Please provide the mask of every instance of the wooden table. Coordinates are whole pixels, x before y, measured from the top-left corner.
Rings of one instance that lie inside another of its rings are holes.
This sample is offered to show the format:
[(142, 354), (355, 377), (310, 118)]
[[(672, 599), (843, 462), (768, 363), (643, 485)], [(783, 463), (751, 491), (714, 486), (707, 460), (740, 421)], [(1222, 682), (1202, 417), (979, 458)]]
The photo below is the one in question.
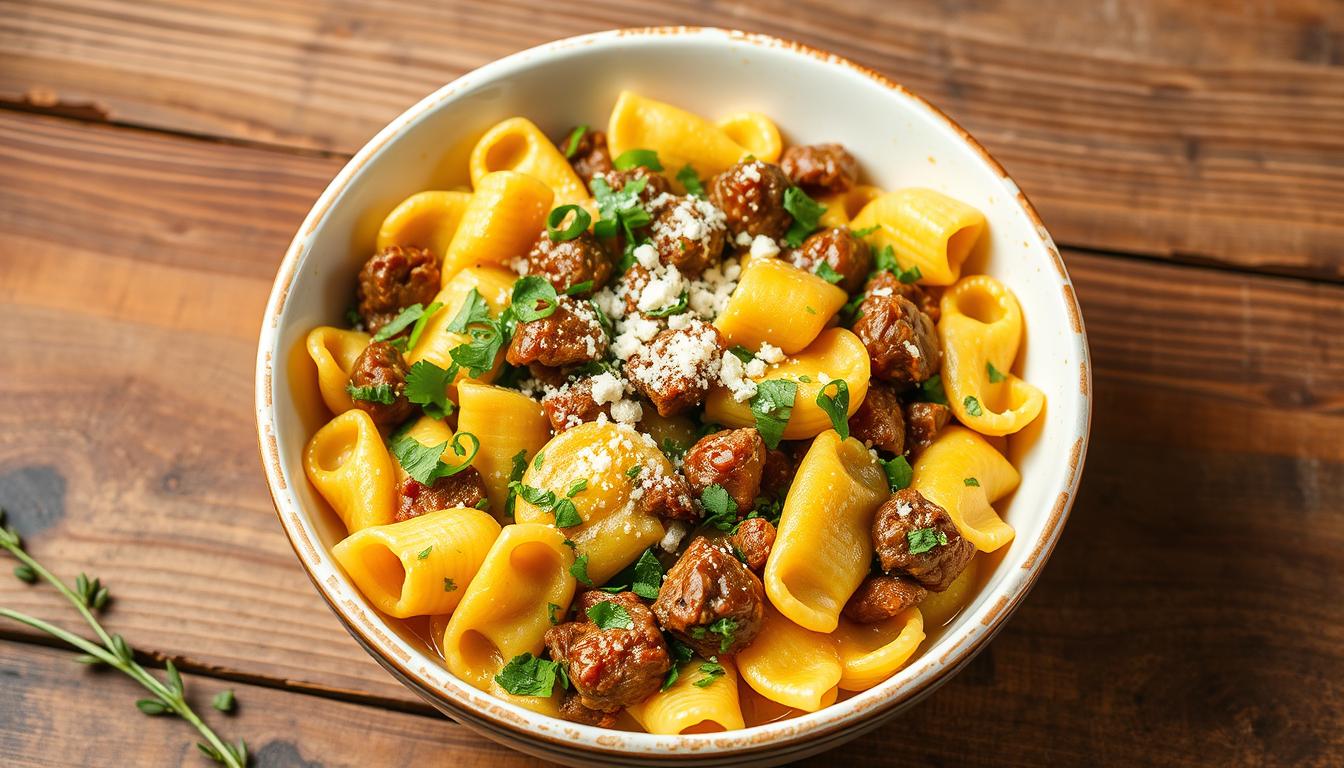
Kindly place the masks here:
[[(338, 625), (297, 566), (263, 487), (251, 415), (254, 346), (266, 293), (283, 249), (312, 201), (349, 155), (390, 118), (438, 85), (498, 56), (557, 37), (617, 26), (702, 23), (764, 31), (834, 50), (890, 75), (938, 104), (982, 140), (1030, 194), (1062, 247), (1083, 305), (1095, 362), (1095, 427), (1083, 486), (1065, 535), (1034, 593), (996, 641), (957, 678), (886, 730), (811, 762), (815, 765), (1344, 765), (1344, 4), (1327, 0), (1078, 2), (1074, 0), (693, 2), (373, 2), (186, 0), (0, 0), (0, 498), (37, 555), (66, 576), (89, 569), (113, 588), (107, 622), (156, 666), (171, 657), (221, 733), (248, 738), (260, 766), (535, 765), (436, 715), (368, 658)], [(132, 683), (73, 664), (73, 653), (8, 623), (0, 628), (0, 765), (204, 766), (185, 723), (137, 714)], [(71, 623), (51, 592), (0, 577), (0, 604)], [(208, 710), (210, 694), (233, 687), (241, 707), (232, 718)]]

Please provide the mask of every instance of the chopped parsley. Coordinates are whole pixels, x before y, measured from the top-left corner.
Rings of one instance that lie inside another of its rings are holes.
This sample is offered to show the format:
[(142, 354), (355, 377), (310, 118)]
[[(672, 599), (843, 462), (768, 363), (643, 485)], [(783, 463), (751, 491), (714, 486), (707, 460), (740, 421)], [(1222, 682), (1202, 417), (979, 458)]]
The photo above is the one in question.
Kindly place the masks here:
[(563, 293), (568, 296), (574, 296), (589, 292), (593, 289), (594, 284), (592, 280), (585, 280), (574, 284), (565, 289)]
[(589, 129), (588, 124), (581, 124), (573, 129), (566, 140), (564, 154), (567, 159), (573, 158), (577, 151), (580, 143), (582, 139)]
[(880, 229), (880, 225), (872, 225), (872, 226), (856, 230), (851, 230), (851, 234), (855, 237), (860, 239), (868, 236), (874, 233)]
[(820, 216), (826, 211), (826, 206), (816, 202), (797, 186), (786, 189), (783, 198), (783, 207), (792, 215), (793, 220), (784, 238), (786, 245), (797, 248), (808, 235), (818, 228)]
[(689, 646), (677, 638), (664, 634), (665, 639), (672, 661), (671, 666), (659, 691), (665, 691), (673, 685), (679, 677), (679, 669), (680, 665), (691, 660), (694, 655), (694, 650)]
[(912, 480), (913, 470), (907, 459), (903, 456), (898, 456), (888, 461), (880, 462), (886, 474), (891, 490), (896, 491), (909, 487)]
[(558, 662), (535, 657), (530, 653), (525, 653), (511, 659), (493, 679), (509, 694), (523, 696), (551, 696), (557, 679), (563, 679), (563, 672)]
[(519, 322), (530, 322), (551, 316), (559, 306), (557, 293), (549, 281), (537, 275), (524, 275), (516, 281), (513, 288), (511, 305), (514, 315)]
[(706, 197), (706, 192), (700, 179), (691, 165), (687, 162), (677, 173), (675, 177), (678, 182), (682, 184), (688, 194), (702, 199)]
[[(841, 379), (833, 379), (822, 386), (814, 402), (829, 416), (833, 427), (842, 441), (848, 439), (850, 433), (848, 423), (849, 389), (845, 380)], [(834, 396), (827, 394), (827, 389), (835, 388)]]
[(845, 326), (851, 326), (861, 317), (860, 306), (867, 297), (867, 294), (862, 292), (854, 295), (843, 305), (840, 311), (841, 320)]
[(920, 385), (921, 398), (925, 401), (946, 406), (949, 404), (941, 378), (940, 374), (934, 374)]
[(456, 363), (451, 364), (448, 369), (444, 369), (427, 360), (419, 360), (409, 368), (405, 381), (405, 394), (410, 402), (421, 406), (425, 413), (432, 418), (441, 419), (452, 413), (455, 407), (452, 401), (447, 398), (446, 390), (456, 376), (459, 369)]
[(444, 576), (443, 581), (443, 590), (446, 592), (455, 592), (458, 588), (453, 579)]
[(490, 500), (487, 498), (481, 498), (473, 507), (479, 510), (484, 511), (489, 510), (490, 504)]
[(973, 477), (968, 477), (964, 479), (964, 485), (968, 487), (980, 487), (980, 483), (977, 478)]
[(396, 395), (390, 384), (385, 383), (363, 386), (355, 386), (352, 381), (346, 384), (346, 391), (352, 399), (367, 402), (390, 405), (396, 402)]
[(534, 458), (533, 463), (533, 469), (539, 471), (543, 465), (545, 457), (544, 451), (539, 451)]
[(581, 525), (583, 521), (571, 499), (575, 495), (586, 487), (587, 480), (580, 480), (573, 484), (565, 498), (559, 498), (555, 492), (525, 485), (519, 481), (511, 481), (509, 487), (515, 494), (531, 504), (553, 514), (556, 528), (566, 528)]
[[(408, 434), (402, 433), (393, 438), (391, 445), (391, 451), (408, 475), (422, 484), (431, 485), (438, 479), (454, 475), (468, 468), (480, 449), (480, 441), (473, 433), (459, 432), (450, 441), (434, 446), (426, 446)], [(450, 447), (457, 456), (467, 456), (460, 464), (448, 464), (442, 461), (442, 456)], [(462, 443), (464, 438), (472, 443), (470, 454)]]
[(507, 310), (499, 320), (491, 318), (488, 305), (477, 289), (473, 287), (462, 306), (447, 326), (447, 330), (456, 333), (464, 333), (469, 337), (469, 341), (450, 350), (450, 356), (457, 365), (468, 370), (471, 376), (478, 377), (493, 368), (500, 349), (508, 342), (513, 309)]
[(963, 401), (963, 405), (969, 415), (975, 417), (983, 415), (983, 410), (979, 401), (973, 396), (967, 395)]
[(558, 625), (560, 622), (558, 617), (558, 613), (562, 608), (557, 604), (548, 602), (547, 604), (548, 618), (551, 625)]
[[(828, 261), (823, 260), (818, 262), (813, 273), (832, 284), (837, 284), (843, 279), (843, 275), (834, 269)], [(815, 309), (808, 307), (806, 308), (813, 314), (817, 313)]]
[(634, 624), (632, 618), (626, 608), (615, 602), (607, 600), (596, 604), (587, 609), (586, 614), (590, 621), (601, 630), (618, 629), (634, 629)]
[(633, 479), (638, 477), (642, 469), (641, 465), (633, 465), (625, 471), (625, 475), (629, 478)]
[(717, 678), (726, 675), (724, 667), (720, 664), (716, 662), (705, 662), (700, 665), (699, 670), (704, 675), (691, 684), (696, 687), (705, 688), (712, 684)]
[(797, 383), (789, 380), (765, 380), (758, 383), (756, 394), (750, 399), (750, 405), (758, 430), (767, 446), (772, 449), (777, 448), (790, 417), (797, 392)]
[(630, 590), (637, 595), (647, 599), (656, 599), (661, 588), (663, 577), (663, 571), (662, 564), (654, 554), (652, 549), (647, 549), (641, 556), (634, 566), (634, 579)]
[(656, 151), (648, 149), (637, 149), (628, 150), (622, 153), (613, 160), (613, 166), (616, 170), (623, 171), (642, 166), (656, 172), (665, 170), (658, 158)]
[(514, 487), (515, 483), (519, 484), (526, 470), (527, 465), (526, 450), (522, 449), (512, 457), (508, 488), (505, 504), (505, 516), (513, 519), (515, 509), (517, 493)]
[[(443, 306), (440, 302), (433, 302), (428, 309), (418, 302), (403, 309), (393, 320), (381, 327), (373, 337), (373, 341), (386, 341), (396, 336), (406, 329), (414, 324), (418, 325), (423, 329), (423, 321)], [(411, 345), (415, 342), (410, 341), (407, 346)], [(414, 335), (418, 341), (418, 333)]]
[(600, 218), (593, 226), (594, 235), (604, 238), (611, 238), (623, 233), (626, 239), (625, 250), (620, 267), (625, 271), (633, 262), (633, 249), (642, 242), (635, 231), (646, 226), (652, 221), (652, 217), (640, 204), (639, 196), (648, 183), (646, 178), (636, 178), (628, 181), (621, 190), (615, 192), (603, 178), (594, 178), (589, 184), (599, 209)]
[(1005, 375), (994, 366), (992, 362), (987, 362), (986, 367), (988, 379), (990, 383), (999, 383), (1005, 380)]
[(918, 266), (912, 266), (908, 268), (903, 268), (895, 256), (892, 246), (887, 244), (874, 255), (875, 271), (888, 271), (895, 275), (901, 283), (910, 284), (917, 282), (922, 276)]
[[(552, 242), (570, 241), (580, 236), (588, 227), (591, 222), (591, 215), (575, 203), (554, 208), (548, 216), (546, 223), (546, 230)], [(573, 218), (568, 226), (561, 230), (560, 225), (573, 213)]]
[(936, 528), (930, 527), (909, 531), (906, 535), (909, 546), (909, 554), (915, 555), (925, 553), (948, 543), (947, 534)]
[(422, 560), (426, 559), (432, 551), (434, 545), (431, 545), (418, 553), (417, 554), (417, 559)]
[(714, 527), (722, 531), (728, 531), (734, 526), (737, 516), (738, 506), (723, 486), (713, 483), (701, 492), (700, 501), (706, 513), (702, 525)]
[(688, 305), (688, 292), (683, 290), (678, 299), (674, 304), (658, 309), (644, 312), (645, 315), (655, 318), (663, 318), (683, 313), (687, 311)]
[(728, 351), (744, 363), (749, 363), (754, 357), (751, 351), (742, 345), (734, 345)]
[(691, 637), (698, 640), (706, 638), (710, 635), (719, 635), (719, 649), (721, 653), (726, 651), (733, 643), (738, 626), (736, 621), (727, 617), (723, 617), (703, 627), (693, 627), (690, 632)]
[(595, 586), (588, 574), (588, 556), (585, 554), (577, 556), (568, 571), (581, 583), (587, 586), (591, 587)]

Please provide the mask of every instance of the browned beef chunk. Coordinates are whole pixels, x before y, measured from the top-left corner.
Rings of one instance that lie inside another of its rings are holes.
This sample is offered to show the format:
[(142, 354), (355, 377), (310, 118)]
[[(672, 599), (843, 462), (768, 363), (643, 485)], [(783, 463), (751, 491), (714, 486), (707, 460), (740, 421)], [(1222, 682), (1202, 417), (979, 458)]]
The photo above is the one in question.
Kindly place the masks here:
[(793, 183), (815, 193), (837, 193), (846, 191), (854, 185), (858, 176), (858, 168), (856, 160), (840, 143), (824, 143), (812, 145), (796, 145), (786, 148), (781, 156), (780, 165)]
[(399, 505), (395, 515), (396, 521), (403, 521), (430, 512), (461, 507), (476, 507), (487, 497), (482, 475), (473, 467), (469, 467), (456, 474), (438, 479), (431, 485), (425, 485), (407, 476), (399, 486)]
[(872, 382), (861, 405), (849, 419), (850, 432), (854, 437), (875, 448), (899, 455), (904, 452), (906, 427), (900, 401), (893, 389), (877, 382)]
[(791, 486), (800, 458), (782, 449), (768, 449), (763, 468), (760, 495), (782, 499)]
[(859, 623), (875, 623), (895, 616), (923, 600), (927, 593), (924, 587), (913, 581), (903, 577), (884, 575), (873, 575), (866, 578), (849, 600), (842, 611), (846, 618)]
[(693, 319), (686, 328), (661, 330), (646, 346), (627, 361), (626, 375), (637, 391), (652, 402), (661, 416), (669, 416), (699, 405), (710, 388), (716, 383), (724, 342), (722, 336), (713, 325)]
[(691, 521), (698, 520), (699, 515), (692, 502), (690, 489), (685, 479), (678, 472), (667, 475), (645, 479), (641, 475), (639, 496), (636, 500), (636, 511), (641, 514), (655, 515), (667, 519)]
[(723, 543), (712, 543), (707, 538), (697, 537), (667, 574), (653, 609), (661, 627), (675, 634), (702, 655), (707, 657), (735, 653), (748, 646), (760, 630), (764, 617), (765, 590), (761, 582)]
[(909, 301), (928, 316), (935, 325), (940, 318), (940, 309), (938, 299), (931, 291), (915, 283), (904, 283), (891, 271), (883, 270), (873, 274), (864, 285), (864, 292), (868, 295), (878, 295), (901, 296)]
[[(671, 664), (666, 644), (649, 608), (634, 593), (609, 594), (596, 589), (580, 596), (576, 621), (562, 623), (547, 630), (543, 638), (552, 658), (564, 665), (581, 705), (589, 709), (608, 713), (641, 701), (658, 690)], [(610, 614), (608, 628), (602, 629), (592, 621), (593, 608), (603, 602), (612, 603), (617, 612)], [(612, 626), (624, 622), (627, 617), (629, 628)]]
[(740, 522), (730, 538), (732, 544), (740, 554), (748, 568), (755, 572), (759, 573), (763, 570), (776, 537), (776, 527), (765, 518), (747, 518)]
[(573, 130), (567, 132), (557, 145), (561, 152), (566, 155), (576, 174), (581, 178), (585, 185), (589, 184), (595, 175), (612, 171), (613, 167), (605, 133), (585, 128), (574, 143), (570, 144)]
[(904, 418), (906, 426), (905, 444), (912, 458), (916, 457), (933, 442), (937, 434), (949, 421), (950, 413), (948, 406), (929, 402), (909, 402), (904, 405)]
[(640, 179), (645, 181), (637, 196), (641, 206), (654, 217), (660, 212), (662, 203), (667, 199), (659, 200), (664, 195), (671, 195), (670, 183), (662, 176), (642, 166), (637, 166), (627, 170), (616, 170), (605, 172), (599, 176), (613, 191), (623, 191), (626, 186)]
[(860, 305), (858, 319), (854, 322), (853, 331), (863, 343), (871, 359), (873, 376), (901, 387), (908, 387), (923, 382), (936, 372), (940, 366), (941, 352), (933, 321), (909, 301), (899, 296), (869, 295)]
[(694, 495), (698, 498), (705, 489), (713, 485), (720, 485), (736, 503), (740, 515), (745, 515), (751, 508), (760, 490), (767, 448), (755, 428), (747, 427), (734, 430), (724, 430), (701, 438), (685, 455), (682, 470)]
[(405, 397), (405, 379), (408, 369), (400, 352), (390, 342), (372, 342), (360, 354), (352, 367), (347, 389), (356, 408), (366, 411), (378, 426), (394, 426), (404, 421), (414, 413), (416, 407)]
[(708, 191), (709, 200), (724, 212), (729, 232), (734, 238), (743, 233), (753, 237), (763, 235), (776, 239), (783, 237), (794, 219), (783, 206), (784, 193), (792, 185), (780, 166), (757, 161), (739, 163), (711, 179)]
[(696, 277), (721, 260), (727, 232), (723, 216), (710, 202), (691, 196), (683, 196), (663, 208), (651, 226), (651, 239), (662, 263), (674, 266), (686, 277)]
[(585, 377), (566, 384), (546, 394), (541, 401), (543, 409), (556, 433), (562, 432), (579, 424), (597, 420), (598, 416), (605, 413), (610, 418), (609, 406), (597, 404), (592, 393), (592, 377)]
[(612, 728), (616, 724), (619, 710), (608, 712), (587, 707), (582, 702), (582, 696), (572, 692), (567, 692), (562, 700), (560, 707), (560, 714), (562, 718), (573, 722), (604, 728)]
[(832, 228), (820, 230), (807, 237), (799, 247), (788, 252), (786, 256), (787, 260), (801, 269), (825, 276), (826, 270), (819, 271), (823, 262), (835, 273), (829, 277), (839, 276), (837, 285), (848, 293), (852, 293), (860, 289), (872, 268), (873, 259), (869, 245), (864, 241), (856, 237), (847, 228)]
[(537, 363), (554, 368), (580, 364), (599, 359), (605, 354), (608, 338), (590, 304), (565, 296), (561, 296), (553, 313), (543, 318), (519, 324), (510, 343), (506, 357), (510, 365), (521, 366)]
[(589, 282), (591, 287), (572, 295), (587, 297), (607, 284), (613, 272), (612, 260), (596, 237), (586, 231), (572, 240), (553, 241), (549, 233), (544, 229), (533, 245), (526, 259), (527, 274), (534, 274), (545, 278), (558, 292), (563, 293), (572, 287)]
[(440, 287), (440, 272), (438, 258), (426, 249), (406, 246), (390, 246), (368, 260), (359, 272), (357, 294), (358, 310), (369, 332), (376, 332), (393, 319), (405, 308), (417, 303), (427, 306), (432, 302)]
[(883, 570), (889, 574), (907, 576), (932, 591), (939, 592), (946, 590), (974, 556), (976, 547), (963, 537), (946, 511), (913, 488), (907, 488), (894, 493), (878, 510), (875, 516), (872, 531), (873, 544)]

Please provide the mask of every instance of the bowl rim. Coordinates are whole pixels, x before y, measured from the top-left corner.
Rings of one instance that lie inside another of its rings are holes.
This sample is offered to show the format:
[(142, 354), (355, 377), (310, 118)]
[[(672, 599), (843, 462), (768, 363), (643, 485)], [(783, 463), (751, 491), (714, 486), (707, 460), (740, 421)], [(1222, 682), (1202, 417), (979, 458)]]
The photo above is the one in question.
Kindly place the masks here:
[[(1075, 500), (1090, 437), (1092, 386), (1089, 346), (1075, 292), (1059, 251), (1029, 200), (1003, 168), (967, 131), (933, 105), (881, 73), (825, 50), (775, 36), (715, 27), (674, 26), (615, 29), (559, 39), (496, 59), (445, 84), (392, 120), (352, 156), (315, 201), (285, 252), (271, 288), (258, 340), (255, 380), (255, 404), (259, 447), (269, 492), (284, 532), (306, 574), (343, 626), (393, 676), (440, 709), (498, 739), (503, 734), (525, 743), (542, 744), (564, 752), (669, 761), (754, 754), (807, 740), (813, 743), (916, 702), (951, 677), (993, 638), (1032, 589), (1058, 541)], [(303, 525), (304, 513), (286, 486), (276, 435), (272, 381), (274, 360), (285, 360), (286, 351), (278, 349), (280, 320), (291, 284), (313, 236), (356, 174), (407, 127), (452, 99), (457, 92), (507, 76), (511, 70), (555, 54), (583, 47), (597, 48), (631, 38), (659, 39), (667, 36), (710, 40), (726, 46), (741, 44), (779, 50), (866, 77), (899, 98), (905, 98), (951, 130), (997, 178), (1035, 228), (1038, 241), (1052, 259), (1074, 334), (1069, 339), (1081, 369), (1074, 433), (1060, 442), (1073, 441), (1067, 474), (1043, 528), (1025, 562), (1004, 580), (998, 601), (979, 610), (978, 621), (966, 620), (958, 632), (947, 634), (888, 681), (848, 699), (797, 717), (723, 733), (663, 735), (609, 730), (565, 721), (500, 700), (459, 680), (439, 664), (448, 684), (430, 682), (431, 669), (414, 670), (412, 656), (399, 648), (384, 619), (342, 592), (339, 578), (321, 579), (315, 569), (339, 572), (329, 552), (317, 545)], [(377, 621), (355, 621), (361, 611)], [(937, 658), (931, 651), (953, 641)]]

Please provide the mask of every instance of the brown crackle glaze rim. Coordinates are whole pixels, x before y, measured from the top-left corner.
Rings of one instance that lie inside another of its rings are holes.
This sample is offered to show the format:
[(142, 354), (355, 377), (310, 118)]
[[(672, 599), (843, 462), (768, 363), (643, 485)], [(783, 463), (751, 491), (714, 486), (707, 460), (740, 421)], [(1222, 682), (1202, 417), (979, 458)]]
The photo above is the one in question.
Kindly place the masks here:
[[(950, 678), (993, 638), (1029, 593), (1058, 540), (1076, 494), (1086, 452), (1091, 416), (1091, 376), (1088, 347), (1081, 313), (1062, 258), (1034, 208), (998, 162), (971, 135), (933, 105), (882, 74), (837, 55), (800, 43), (755, 33), (701, 27), (658, 27), (616, 30), (563, 39), (511, 55), (466, 74), (435, 92), (393, 120), (356, 154), (327, 187), (299, 229), (277, 270), (259, 340), (255, 392), (259, 447), (273, 503), (290, 543), (314, 586), (352, 636), (395, 677), (439, 709), (496, 740), (541, 756), (581, 759), (597, 756), (651, 764), (675, 762), (731, 765), (744, 758), (767, 760), (818, 752), (874, 728), (888, 714), (913, 704)], [(862, 75), (909, 100), (945, 124), (997, 175), (1034, 227), (1059, 274), (1064, 303), (1080, 360), (1081, 401), (1067, 475), (1048, 519), (1024, 564), (1019, 582), (955, 634), (949, 633), (937, 659), (931, 648), (886, 683), (837, 704), (797, 718), (726, 733), (666, 736), (612, 731), (562, 721), (502, 702), (452, 677), (440, 664), (432, 669), (400, 647), (373, 613), (340, 593), (340, 581), (333, 577), (325, 584), (317, 571), (336, 568), (312, 540), (285, 479), (275, 434), (272, 377), (277, 342), (280, 318), (293, 280), (311, 238), (353, 177), (402, 131), (464, 89), (493, 78), (497, 71), (567, 50), (627, 37), (661, 38), (671, 36), (706, 37), (795, 53)]]

